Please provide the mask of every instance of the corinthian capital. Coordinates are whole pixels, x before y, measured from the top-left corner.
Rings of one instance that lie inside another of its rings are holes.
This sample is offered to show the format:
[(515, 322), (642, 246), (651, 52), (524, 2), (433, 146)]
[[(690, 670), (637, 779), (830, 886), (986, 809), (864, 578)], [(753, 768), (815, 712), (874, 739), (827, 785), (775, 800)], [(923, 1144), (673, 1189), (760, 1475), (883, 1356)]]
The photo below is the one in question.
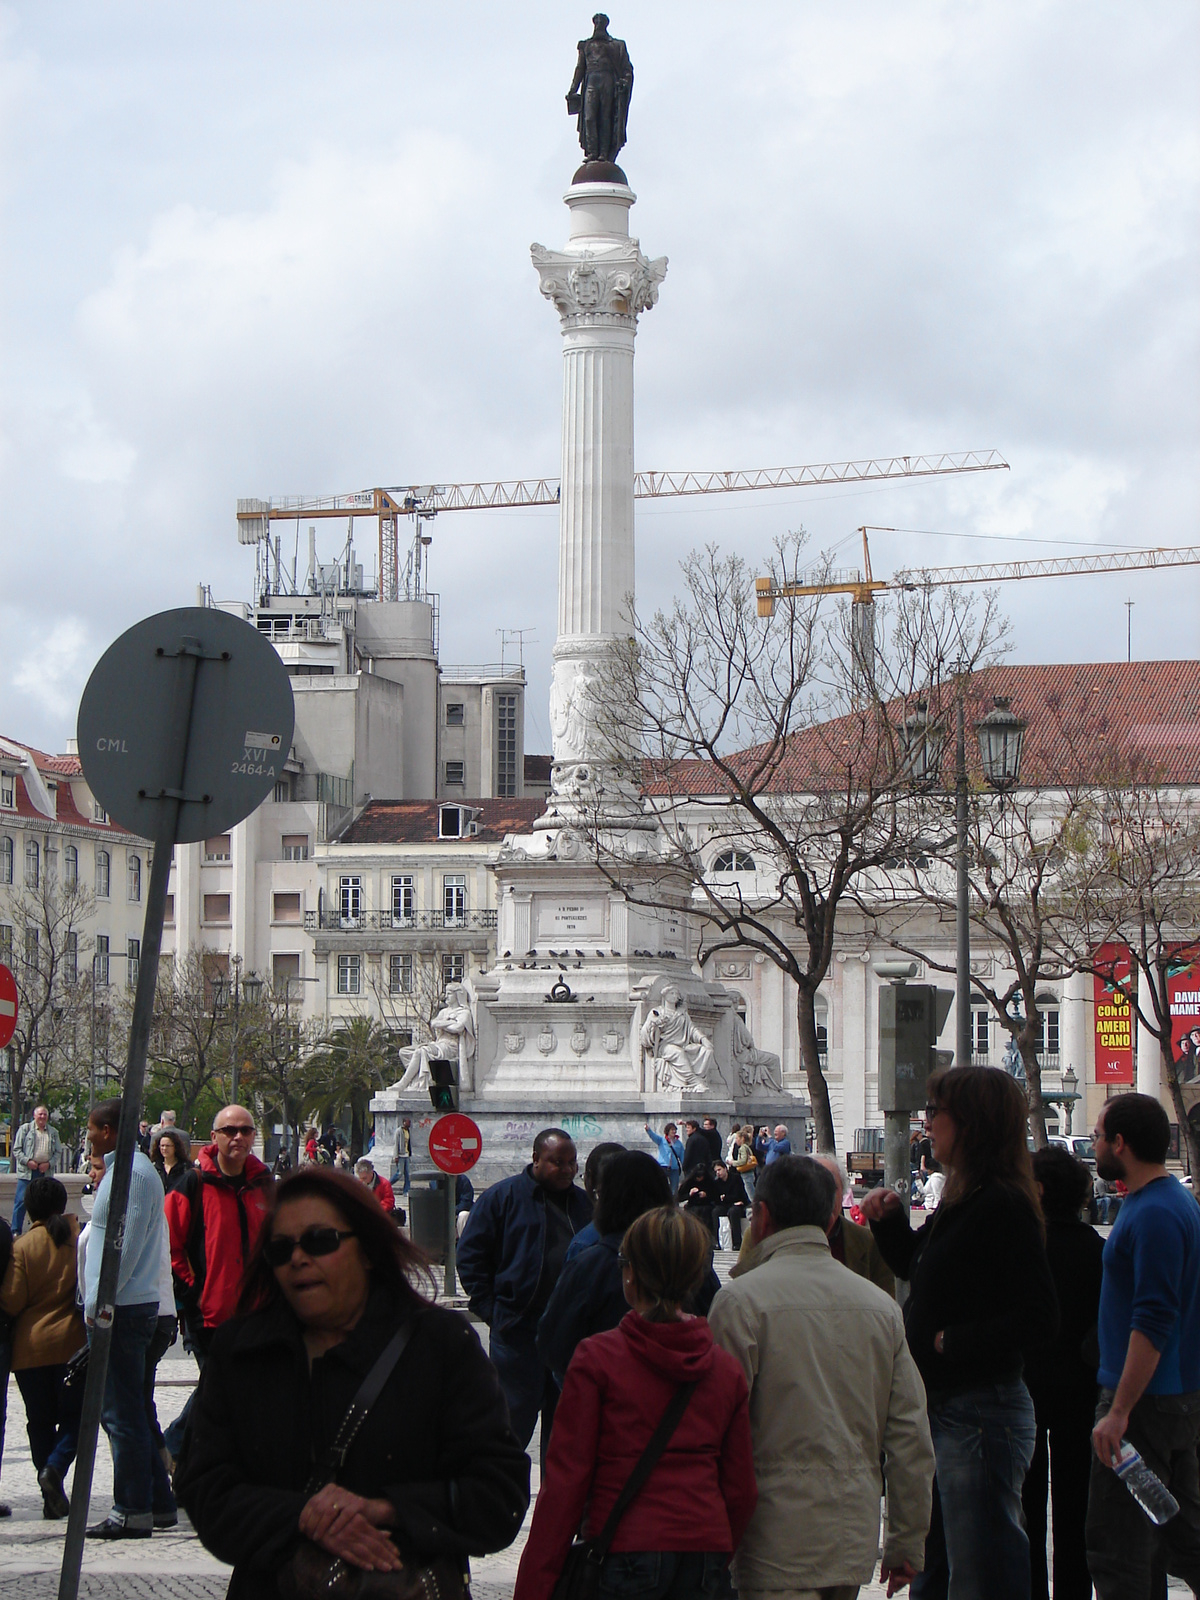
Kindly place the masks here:
[(530, 246), (533, 263), (539, 274), (541, 293), (555, 304), (565, 327), (612, 321), (634, 324), (639, 313), (657, 303), (659, 287), (667, 272), (667, 257), (650, 260), (641, 252), (638, 240), (630, 240), (613, 251), (570, 253), (550, 251), (537, 244)]

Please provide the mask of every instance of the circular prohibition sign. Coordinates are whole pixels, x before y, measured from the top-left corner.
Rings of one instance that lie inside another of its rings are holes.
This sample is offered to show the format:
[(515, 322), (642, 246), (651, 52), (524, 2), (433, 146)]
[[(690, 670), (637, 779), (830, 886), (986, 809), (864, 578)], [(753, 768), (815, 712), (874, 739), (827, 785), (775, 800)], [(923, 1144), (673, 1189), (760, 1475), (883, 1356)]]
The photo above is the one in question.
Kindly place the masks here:
[(471, 1118), (461, 1113), (450, 1113), (439, 1118), (430, 1130), (429, 1149), (431, 1159), (436, 1167), (443, 1172), (454, 1175), (463, 1174), (470, 1170), (480, 1158), (482, 1143), (481, 1130)]

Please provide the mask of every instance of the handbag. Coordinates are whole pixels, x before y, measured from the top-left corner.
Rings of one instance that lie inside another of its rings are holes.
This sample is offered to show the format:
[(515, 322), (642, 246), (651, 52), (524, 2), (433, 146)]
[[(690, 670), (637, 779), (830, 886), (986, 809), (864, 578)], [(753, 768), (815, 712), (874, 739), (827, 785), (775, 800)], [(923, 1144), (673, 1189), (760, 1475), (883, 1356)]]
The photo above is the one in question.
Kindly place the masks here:
[(570, 1546), (559, 1578), (553, 1592), (552, 1600), (595, 1600), (599, 1592), (601, 1569), (621, 1519), (657, 1464), (677, 1427), (697, 1386), (697, 1381), (680, 1385), (669, 1403), (654, 1433), (617, 1498), (600, 1533), (591, 1539), (575, 1538)]
[[(334, 1557), (313, 1541), (302, 1539), (294, 1557), (280, 1574), (279, 1585), (284, 1600), (398, 1600), (469, 1600), (468, 1575), (453, 1557), (440, 1557), (423, 1566), (406, 1563), (397, 1572), (366, 1571), (341, 1557)], [(398, 1362), (412, 1334), (416, 1318), (412, 1317), (393, 1335), (359, 1387), (327, 1453), (310, 1478), (305, 1491), (310, 1496), (335, 1479), (358, 1432)]]

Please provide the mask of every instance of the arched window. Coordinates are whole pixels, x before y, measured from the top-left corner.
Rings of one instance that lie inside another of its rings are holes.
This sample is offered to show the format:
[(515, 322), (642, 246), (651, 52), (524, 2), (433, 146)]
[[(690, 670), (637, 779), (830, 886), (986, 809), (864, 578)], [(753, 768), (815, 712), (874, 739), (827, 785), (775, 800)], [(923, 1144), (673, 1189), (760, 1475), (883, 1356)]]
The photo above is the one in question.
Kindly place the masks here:
[(95, 895), (100, 898), (108, 898), (110, 894), (111, 865), (109, 852), (103, 849), (97, 849), (95, 856)]
[(9, 885), (13, 884), (14, 864), (14, 845), (11, 836), (0, 836), (0, 885)]
[(718, 855), (713, 862), (712, 871), (718, 873), (751, 872), (756, 871), (754, 857), (746, 851), (732, 848)]
[(72, 845), (66, 845), (63, 852), (63, 868), (64, 886), (68, 889), (76, 889), (78, 882), (78, 848)]
[(40, 855), (39, 846), (36, 839), (29, 839), (26, 844), (25, 851), (25, 863), (24, 882), (26, 887), (32, 889), (38, 888), (40, 877)]
[(127, 857), (127, 897), (130, 902), (139, 902), (141, 897), (141, 862), (140, 857), (130, 852)]

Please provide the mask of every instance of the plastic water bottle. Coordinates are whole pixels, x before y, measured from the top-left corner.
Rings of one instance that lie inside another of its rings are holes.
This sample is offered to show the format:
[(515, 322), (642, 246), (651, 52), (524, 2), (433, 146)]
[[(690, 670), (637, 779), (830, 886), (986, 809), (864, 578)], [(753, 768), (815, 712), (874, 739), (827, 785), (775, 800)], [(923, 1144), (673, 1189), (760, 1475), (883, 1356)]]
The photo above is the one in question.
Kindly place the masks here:
[(1148, 1517), (1157, 1525), (1165, 1524), (1179, 1512), (1179, 1505), (1168, 1489), (1148, 1466), (1132, 1444), (1123, 1439), (1121, 1450), (1114, 1469), (1126, 1488)]

